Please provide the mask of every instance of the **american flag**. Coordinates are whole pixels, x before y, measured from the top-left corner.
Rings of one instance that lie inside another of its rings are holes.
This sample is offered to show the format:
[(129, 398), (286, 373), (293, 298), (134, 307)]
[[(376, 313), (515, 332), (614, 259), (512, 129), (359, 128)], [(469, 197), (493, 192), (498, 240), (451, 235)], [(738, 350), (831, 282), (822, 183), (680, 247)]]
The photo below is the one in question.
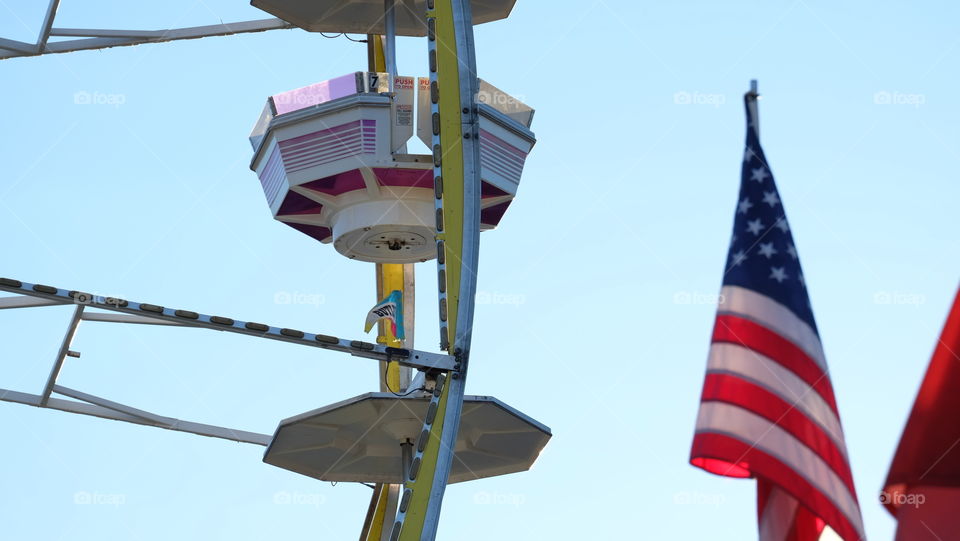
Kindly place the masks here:
[(836, 402), (793, 237), (770, 169), (759, 142), (756, 115), (756, 93), (745, 95), (748, 124), (739, 195), (733, 231), (712, 338), (690, 463), (718, 475), (757, 479), (759, 541), (815, 541), (830, 530), (845, 541), (865, 540), (861, 517)]

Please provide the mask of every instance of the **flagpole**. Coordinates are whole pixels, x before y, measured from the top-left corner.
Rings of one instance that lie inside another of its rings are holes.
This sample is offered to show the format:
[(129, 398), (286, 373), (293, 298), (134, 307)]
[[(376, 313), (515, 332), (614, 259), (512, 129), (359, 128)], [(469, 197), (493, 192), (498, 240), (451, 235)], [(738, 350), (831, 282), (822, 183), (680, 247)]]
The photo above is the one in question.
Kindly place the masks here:
[(758, 81), (755, 79), (750, 79), (750, 89), (745, 95), (751, 118), (751, 124), (759, 140), (759, 124), (758, 107), (757, 102), (760, 97), (758, 90)]

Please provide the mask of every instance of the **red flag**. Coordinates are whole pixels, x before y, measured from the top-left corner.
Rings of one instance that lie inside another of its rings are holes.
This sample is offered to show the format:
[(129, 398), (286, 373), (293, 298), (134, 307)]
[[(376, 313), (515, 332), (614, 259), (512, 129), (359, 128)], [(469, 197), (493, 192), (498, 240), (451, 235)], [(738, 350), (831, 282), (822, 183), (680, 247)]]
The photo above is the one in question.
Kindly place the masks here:
[(960, 539), (960, 289), (954, 303), (934, 352), (894, 458), (880, 500), (899, 521), (897, 541), (929, 541)]

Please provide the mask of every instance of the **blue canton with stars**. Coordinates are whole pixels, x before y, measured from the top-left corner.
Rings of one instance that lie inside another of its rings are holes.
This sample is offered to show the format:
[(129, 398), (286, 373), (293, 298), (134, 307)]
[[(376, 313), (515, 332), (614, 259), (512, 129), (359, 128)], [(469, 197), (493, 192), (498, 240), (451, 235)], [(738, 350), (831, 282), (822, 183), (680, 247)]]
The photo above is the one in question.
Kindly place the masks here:
[(817, 330), (796, 248), (774, 180), (760, 144), (749, 104), (752, 97), (748, 94), (745, 100), (747, 115), (747, 136), (742, 168), (741, 185), (723, 286), (739, 286), (763, 294), (787, 307), (796, 315)]

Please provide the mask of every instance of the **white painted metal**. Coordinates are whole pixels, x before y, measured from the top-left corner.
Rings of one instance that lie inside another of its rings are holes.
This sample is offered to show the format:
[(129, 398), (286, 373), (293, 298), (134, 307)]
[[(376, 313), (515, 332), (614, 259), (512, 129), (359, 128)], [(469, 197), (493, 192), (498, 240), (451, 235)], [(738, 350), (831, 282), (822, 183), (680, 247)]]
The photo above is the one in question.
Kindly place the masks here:
[[(41, 43), (32, 44), (0, 38), (0, 60), (9, 58), (76, 51), (172, 41), (217, 36), (224, 36), (245, 33), (294, 28), (292, 24), (282, 20), (273, 18), (267, 19), (153, 31), (90, 29), (61, 29), (45, 26), (48, 30), (41, 34)], [(82, 39), (51, 42), (47, 40), (51, 36), (130, 36), (128, 37), (89, 37)], [(55, 14), (55, 9), (48, 22), (46, 18), (44, 24), (52, 25)]]
[[(388, 391), (361, 395), (281, 421), (264, 457), (266, 463), (324, 481), (384, 483), (395, 484), (401, 482), (402, 442), (418, 440), (430, 401), (425, 397), (397, 397)], [(491, 396), (466, 396), (463, 408), (463, 429), (450, 446), (457, 455), (448, 478), (451, 484), (523, 471), (530, 468), (551, 436), (550, 428)]]
[(65, 359), (70, 351), (70, 346), (81, 319), (84, 309), (84, 305), (77, 305), (62, 342), (42, 394), (41, 405), (45, 406), (55, 385)]
[(170, 419), (135, 408), (121, 404), (86, 393), (59, 385), (55, 385), (52, 390), (58, 394), (86, 402), (131, 416), (140, 418), (155, 424), (166, 424)]
[[(354, 356), (385, 361), (395, 361), (414, 368), (448, 370), (453, 368), (454, 360), (452, 356), (422, 351), (392, 348), (360, 341), (354, 341), (271, 326), (252, 328), (246, 322), (229, 319), (224, 324), (214, 322), (215, 316), (163, 307), (151, 307), (162, 311), (158, 312), (147, 310), (151, 305), (90, 294), (88, 303), (81, 306), (109, 311), (143, 316), (192, 327), (204, 328), (287, 342), (347, 353)], [(35, 287), (45, 287), (19, 281), (20, 287), (0, 283), (0, 290), (28, 296), (67, 302), (73, 302), (69, 291), (55, 288), (56, 294), (36, 290)]]
[(0, 38), (0, 49), (4, 49), (10, 51), (9, 53), (0, 53), (0, 59), (12, 56), (20, 56), (33, 54), (36, 50), (36, 46), (35, 45), (19, 41), (2, 38)]
[(60, 1), (61, 0), (50, 0), (41, 27), (37, 41), (36, 47), (39, 52), (43, 52), (47, 43)]
[(82, 320), (87, 321), (136, 324), (158, 325), (171, 326), (189, 326), (184, 323), (147, 317), (143, 316), (130, 314), (104, 313), (85, 311), (81, 318)]
[[(314, 32), (344, 32), (360, 34), (385, 34), (383, 0), (252, 0), (251, 4), (275, 16), (291, 22), (306, 30)], [(426, 0), (405, 0), (397, 4), (397, 34), (403, 36), (425, 36), (427, 32), (424, 14), (427, 4)], [(479, 24), (503, 19), (509, 16), (516, 0), (473, 0), (474, 23)]]
[(212, 425), (179, 420), (174, 418), (162, 417), (163, 422), (158, 424), (139, 417), (119, 412), (99, 405), (62, 399), (51, 397), (45, 406), (40, 404), (43, 396), (4, 389), (0, 389), (0, 401), (15, 403), (114, 420), (216, 438), (265, 446), (269, 444), (271, 436), (262, 434)]
[(0, 309), (26, 308), (33, 307), (52, 306), (69, 304), (71, 302), (52, 299), (48, 299), (28, 297), (2, 297), (0, 300)]
[(334, 247), (338, 252), (352, 259), (385, 263), (404, 263), (427, 260), (435, 256), (434, 204), (431, 191), (424, 189), (394, 189), (383, 187), (382, 192), (402, 192), (402, 198), (394, 197), (363, 201), (343, 208), (332, 217)]

